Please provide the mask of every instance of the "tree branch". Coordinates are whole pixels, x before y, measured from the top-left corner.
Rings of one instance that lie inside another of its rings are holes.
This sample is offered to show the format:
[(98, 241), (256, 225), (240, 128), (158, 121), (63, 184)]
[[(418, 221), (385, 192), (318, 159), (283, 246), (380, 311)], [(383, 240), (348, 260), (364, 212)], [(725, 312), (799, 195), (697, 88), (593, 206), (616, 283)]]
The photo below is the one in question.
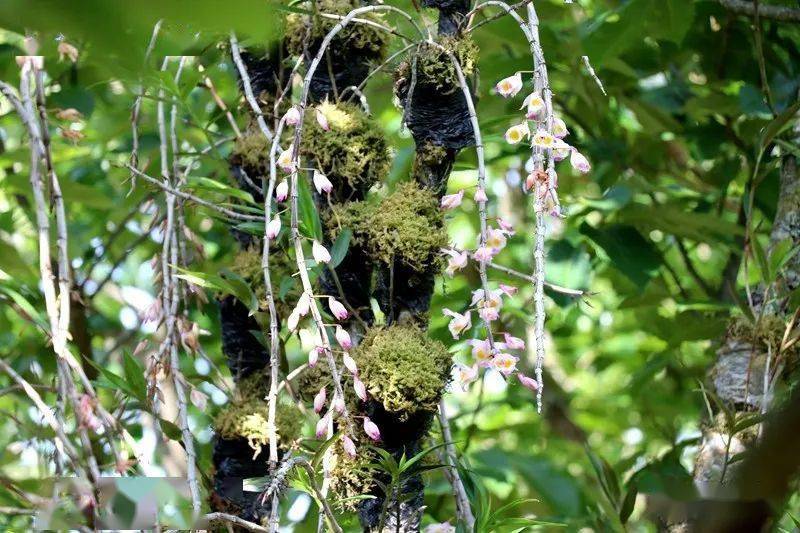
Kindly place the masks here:
[[(782, 6), (770, 5), (759, 5), (757, 9), (759, 17), (784, 22), (800, 22), (800, 9)], [(756, 14), (756, 4), (743, 0), (716, 0), (725, 8), (734, 13), (742, 15), (753, 16)]]

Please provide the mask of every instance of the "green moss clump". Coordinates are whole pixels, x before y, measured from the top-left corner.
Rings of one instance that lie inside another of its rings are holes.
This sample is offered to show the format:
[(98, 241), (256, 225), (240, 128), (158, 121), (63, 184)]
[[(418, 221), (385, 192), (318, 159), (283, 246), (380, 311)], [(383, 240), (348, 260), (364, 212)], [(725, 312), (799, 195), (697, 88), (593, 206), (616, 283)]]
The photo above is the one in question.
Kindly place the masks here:
[[(781, 345), (786, 331), (786, 321), (779, 316), (772, 314), (765, 314), (760, 318), (757, 329), (754, 324), (744, 317), (740, 317), (732, 321), (729, 327), (728, 335), (734, 338), (749, 342), (755, 342), (761, 344), (765, 347), (771, 347), (775, 349)], [(798, 351), (797, 344), (789, 350), (792, 351)]]
[(334, 240), (342, 228), (352, 229), (354, 242), (364, 246), (374, 260), (389, 264), (397, 259), (415, 270), (422, 271), (433, 267), (440, 258), (439, 250), (447, 245), (449, 241), (442, 213), (435, 193), (412, 182), (406, 182), (399, 185), (394, 193), (379, 202), (351, 202), (335, 206), (325, 220)]
[(390, 158), (385, 138), (379, 124), (368, 116), (357, 104), (344, 103), (332, 104), (324, 101), (316, 107), (327, 119), (330, 129), (325, 132), (318, 123), (313, 110), (306, 113), (301, 153), (309, 162), (327, 176), (338, 190), (345, 182), (353, 189), (367, 190), (388, 174), (390, 167)]
[(255, 181), (258, 176), (267, 176), (269, 173), (269, 152), (270, 148), (265, 137), (261, 131), (250, 127), (242, 135), (236, 139), (231, 155), (231, 164), (238, 165), (244, 167), (250, 172), (255, 171), (256, 175), (248, 176)]
[(421, 410), (434, 411), (450, 378), (452, 358), (446, 347), (441, 343), (427, 337), (423, 331), (412, 325), (396, 325), (385, 328), (373, 328), (354, 351), (353, 356), (357, 362), (364, 382), (373, 398), (382, 403), (386, 410), (397, 414), (401, 420), (407, 419), (409, 415)]
[[(294, 55), (301, 55), (308, 44), (322, 39), (339, 21), (338, 19), (319, 16), (318, 14), (309, 15), (292, 13), (286, 17), (286, 39), (288, 51)], [(350, 23), (335, 36), (331, 48), (338, 49), (345, 48), (352, 51), (359, 51), (363, 54), (381, 56), (384, 52), (388, 36), (387, 32), (366, 24)], [(358, 0), (316, 0), (315, 12), (343, 16), (353, 9), (362, 6)], [(383, 18), (377, 13), (367, 13), (359, 17), (364, 19), (383, 24)]]
[(359, 452), (356, 458), (351, 458), (344, 453), (340, 441), (332, 447), (332, 467), (330, 471), (330, 488), (337, 498), (337, 505), (344, 512), (356, 512), (359, 500), (354, 498), (368, 493), (374, 488), (375, 472), (370, 463), (374, 461), (374, 453), (363, 445), (359, 447)]
[[(474, 41), (468, 37), (457, 38), (450, 36), (444, 36), (438, 40), (438, 46), (428, 44), (420, 46), (419, 50), (416, 54), (416, 78), (418, 84), (435, 87), (441, 94), (448, 94), (459, 89), (459, 81), (455, 67), (449, 55), (451, 53), (455, 56), (459, 63), (465, 77), (469, 77), (475, 72), (479, 50)], [(411, 83), (414, 60), (413, 56), (400, 64), (396, 72), (396, 79), (405, 79), (407, 84)]]
[[(268, 390), (269, 382), (265, 373), (257, 373), (239, 382), (236, 392), (236, 397), (218, 413), (213, 424), (217, 434), (226, 439), (245, 438), (258, 456), (264, 448), (269, 446), (269, 404), (264, 398)], [(300, 437), (302, 426), (302, 417), (295, 405), (279, 402), (276, 407), (276, 424), (278, 431), (278, 444), (283, 449), (288, 449)]]

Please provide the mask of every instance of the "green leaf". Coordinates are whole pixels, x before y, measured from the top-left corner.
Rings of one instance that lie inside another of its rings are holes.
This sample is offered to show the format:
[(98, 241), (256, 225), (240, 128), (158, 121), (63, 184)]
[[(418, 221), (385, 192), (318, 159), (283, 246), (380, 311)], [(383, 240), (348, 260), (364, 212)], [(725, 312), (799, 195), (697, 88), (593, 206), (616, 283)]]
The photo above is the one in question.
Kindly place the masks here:
[(95, 367), (110, 384), (111, 388), (115, 388), (120, 390), (130, 397), (137, 400), (142, 401), (138, 393), (129, 383), (125, 378), (116, 374), (105, 367), (94, 362), (88, 359), (83, 360)]
[(342, 432), (336, 432), (332, 437), (328, 439), (318, 448), (313, 457), (311, 463), (312, 467), (315, 472), (317, 471), (324, 458), (325, 453), (330, 446), (332, 446), (340, 436)]
[(215, 289), (224, 293), (233, 295), (243, 303), (252, 311), (257, 311), (259, 307), (257, 298), (248, 284), (239, 276), (230, 272), (225, 272), (231, 279), (226, 279), (220, 276), (199, 272), (186, 270), (176, 266), (175, 268), (182, 273), (176, 276), (200, 287)]
[(34, 271), (30, 263), (21, 256), (15, 247), (0, 239), (0, 269), (13, 278), (27, 278), (32, 275)]
[(776, 137), (782, 133), (789, 125), (790, 120), (795, 116), (800, 108), (800, 100), (789, 107), (767, 124), (761, 133), (760, 146), (760, 151), (762, 151), (768, 147)]
[(331, 254), (331, 260), (329, 263), (329, 268), (336, 268), (344, 259), (347, 253), (353, 232), (349, 229), (345, 228), (340, 233), (333, 245), (330, 252)]
[[(255, 201), (250, 193), (236, 187), (232, 187), (226, 184), (210, 178), (202, 177), (189, 177), (187, 180), (187, 186), (192, 189), (196, 189), (220, 193), (237, 198), (254, 205), (258, 205)], [(265, 224), (261, 223), (261, 231), (263, 234)]]
[(143, 403), (146, 403), (146, 396), (147, 384), (144, 376), (145, 370), (141, 363), (126, 351), (123, 354), (123, 367), (127, 381), (136, 398)]
[(638, 490), (634, 481), (629, 487), (620, 507), (619, 516), (620, 522), (625, 525), (634, 509)]
[(114, 517), (119, 520), (123, 529), (128, 529), (132, 522), (137, 510), (137, 504), (126, 496), (123, 492), (117, 492), (113, 498), (111, 507)]
[(180, 441), (182, 438), (182, 432), (180, 428), (175, 424), (162, 418), (160, 421), (160, 425), (163, 433), (170, 439), (176, 441)]
[(321, 242), (323, 238), (322, 226), (316, 206), (313, 199), (309, 185), (306, 179), (302, 179), (298, 176), (298, 192), (299, 228), (304, 235), (317, 240)]

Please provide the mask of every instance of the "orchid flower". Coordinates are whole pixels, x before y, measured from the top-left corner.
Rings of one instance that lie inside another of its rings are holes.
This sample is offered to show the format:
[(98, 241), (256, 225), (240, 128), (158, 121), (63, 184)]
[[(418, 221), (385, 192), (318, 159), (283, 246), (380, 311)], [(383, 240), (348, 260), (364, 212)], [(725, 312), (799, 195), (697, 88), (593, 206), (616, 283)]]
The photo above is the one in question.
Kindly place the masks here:
[(553, 157), (555, 161), (561, 161), (567, 158), (571, 154), (572, 150), (571, 146), (562, 140), (557, 138), (554, 142), (552, 147), (553, 153)]
[(505, 234), (502, 230), (493, 228), (488, 228), (487, 233), (486, 246), (496, 251), (503, 249), (506, 245), (507, 240)]
[(525, 343), (522, 339), (512, 336), (508, 333), (504, 333), (505, 344), (508, 349), (515, 350), (520, 350), (525, 349)]
[(483, 289), (478, 289), (473, 292), (473, 296), (471, 305), (477, 305), (481, 318), (488, 322), (499, 319), (499, 311), (503, 306), (502, 297), (503, 291), (499, 289), (490, 290), (488, 294), (488, 298), (485, 298)]
[(485, 191), (483, 187), (478, 187), (475, 193), (473, 198), (476, 203), (481, 203), (489, 201)]
[(455, 272), (465, 267), (468, 261), (468, 253), (465, 251), (459, 252), (452, 249), (446, 249), (442, 251), (450, 256), (446, 270), (447, 275), (451, 277), (453, 276)]
[(558, 117), (553, 117), (553, 123), (552, 132), (555, 137), (559, 139), (562, 139), (570, 134), (565, 123), (562, 119)]
[(346, 435), (342, 435), (342, 442), (343, 448), (346, 454), (352, 459), (356, 458), (357, 453), (356, 448), (354, 443), (350, 437)]
[(329, 263), (331, 259), (330, 254), (327, 249), (323, 246), (316, 240), (314, 240), (312, 246), (312, 255), (314, 259), (317, 263)]
[(378, 427), (375, 423), (371, 421), (369, 417), (364, 417), (363, 428), (365, 432), (372, 440), (377, 441), (381, 441), (381, 435)]
[(345, 320), (348, 318), (349, 314), (346, 308), (338, 301), (334, 297), (329, 297), (328, 302), (329, 308), (332, 314), (339, 320)]
[(333, 186), (329, 179), (322, 173), (317, 170), (315, 170), (313, 174), (313, 182), (318, 194), (326, 193), (326, 194), (331, 192)]
[(284, 202), (288, 196), (288, 182), (284, 178), (277, 186), (275, 190), (275, 195), (278, 202)]
[(508, 222), (504, 219), (499, 217), (496, 219), (499, 227), (508, 235), (513, 235), (514, 233), (513, 226)]
[(522, 89), (523, 85), (521, 74), (518, 72), (513, 75), (500, 80), (495, 87), (496, 92), (504, 98), (513, 97)]
[(299, 314), (293, 311), (289, 315), (287, 319), (287, 328), (291, 331), (296, 330), (299, 323), (300, 318), (301, 318)]
[(303, 292), (300, 297), (293, 312), (297, 314), (301, 317), (306, 315), (310, 312), (311, 298), (307, 292)]
[(473, 254), (473, 258), (477, 261), (481, 263), (487, 263), (492, 260), (495, 254), (494, 250), (488, 246), (482, 246), (477, 248)]
[(281, 222), (280, 218), (276, 215), (267, 225), (266, 230), (266, 237), (271, 240), (276, 238), (280, 232), (281, 228)]
[(296, 126), (300, 121), (300, 114), (298, 109), (293, 106), (286, 112), (284, 116), (285, 124), (291, 126)]
[(330, 417), (330, 412), (329, 412), (319, 420), (316, 425), (315, 432), (316, 437), (319, 439), (323, 438), (327, 433), (329, 417)]
[(545, 102), (538, 91), (534, 91), (526, 97), (521, 108), (526, 108), (526, 119), (540, 122), (544, 120), (546, 112), (545, 111)]
[(587, 158), (575, 149), (573, 148), (572, 152), (570, 156), (570, 163), (573, 168), (579, 172), (584, 174), (589, 172), (591, 170), (591, 166)]
[(534, 379), (524, 375), (520, 372), (518, 372), (517, 377), (520, 383), (525, 387), (532, 391), (537, 391), (539, 387), (538, 382)]
[(492, 363), (493, 368), (497, 370), (506, 376), (515, 371), (518, 358), (506, 353), (500, 353), (493, 358)]
[(320, 388), (319, 392), (315, 395), (313, 404), (315, 413), (320, 413), (325, 405), (326, 399), (326, 389), (324, 386)]
[(506, 296), (511, 297), (515, 295), (518, 291), (518, 288), (510, 285), (504, 284), (499, 284), (499, 288)]
[(460, 334), (471, 327), (471, 314), (470, 310), (463, 314), (458, 313), (446, 308), (442, 309), (443, 314), (452, 318), (447, 326), (454, 339), (457, 339)]
[(367, 401), (367, 393), (365, 385), (361, 379), (357, 376), (353, 376), (353, 387), (357, 397), (363, 401)]
[(456, 368), (457, 380), (461, 386), (462, 390), (466, 392), (468, 385), (476, 380), (478, 376), (478, 365), (467, 366), (459, 363)]
[(491, 345), (488, 339), (483, 340), (471, 339), (468, 343), (473, 347), (471, 352), (476, 364), (481, 367), (489, 365), (493, 356)]
[(280, 155), (277, 161), (278, 166), (286, 172), (293, 172), (295, 169), (295, 165), (292, 157), (293, 151), (293, 146), (290, 146), (288, 149), (283, 151)]
[(330, 127), (327, 118), (323, 112), (317, 106), (315, 109), (315, 114), (317, 122), (321, 128), (325, 131), (329, 131)]
[(532, 143), (533, 145), (541, 148), (548, 149), (552, 148), (555, 142), (555, 137), (547, 131), (543, 129), (538, 129), (534, 134), (532, 138)]
[(356, 362), (348, 352), (343, 353), (343, 362), (346, 368), (354, 375), (358, 375), (358, 370)]
[(308, 358), (308, 366), (313, 368), (317, 364), (320, 352), (324, 350), (322, 347), (318, 346), (309, 351)]
[(512, 144), (517, 144), (525, 138), (530, 138), (530, 130), (527, 122), (523, 122), (509, 128), (506, 132), (504, 136), (507, 143)]
[(333, 402), (333, 408), (336, 413), (341, 414), (343, 413), (345, 408), (345, 404), (344, 400), (341, 396), (337, 394)]
[(349, 333), (345, 330), (338, 324), (335, 331), (335, 337), (340, 346), (345, 350), (351, 349), (353, 345)]
[(453, 209), (457, 207), (461, 204), (463, 197), (464, 192), (465, 191), (461, 190), (457, 193), (448, 195), (444, 195), (441, 200), (441, 208), (447, 210)]

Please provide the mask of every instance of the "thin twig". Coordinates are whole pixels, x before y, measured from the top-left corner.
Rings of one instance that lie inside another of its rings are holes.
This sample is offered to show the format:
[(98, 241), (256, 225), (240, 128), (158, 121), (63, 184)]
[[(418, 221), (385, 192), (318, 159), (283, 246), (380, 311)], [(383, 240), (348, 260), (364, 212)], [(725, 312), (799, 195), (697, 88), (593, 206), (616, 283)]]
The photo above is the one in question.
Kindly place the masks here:
[(585, 55), (581, 57), (583, 63), (589, 74), (598, 86), (603, 94), (607, 96), (607, 94), (603, 84), (599, 77), (596, 73), (590, 62), (590, 60), (588, 56)]
[(232, 56), (239, 73), (246, 99), (250, 106), (255, 116), (259, 127), (268, 141), (271, 141), (273, 136), (264, 118), (263, 113), (257, 101), (253, 91), (250, 78), (241, 56), (237, 39), (234, 33), (231, 31), (230, 42)]
[[(138, 133), (138, 123), (142, 101), (145, 91), (140, 77), (140, 93), (136, 96), (132, 110), (131, 117), (132, 147), (129, 162), (133, 167), (138, 167), (139, 134)], [(155, 45), (156, 41), (163, 20), (158, 20), (154, 26), (150, 41), (146, 50), (144, 58), (145, 65)], [(135, 186), (135, 175), (131, 174), (132, 187)]]
[(257, 216), (240, 213), (212, 203), (201, 198), (173, 187), (150, 176), (130, 165), (130, 164), (124, 165), (135, 174), (149, 182), (161, 188), (169, 194), (191, 201), (220, 213), (233, 219), (249, 221), (256, 221), (261, 222), (264, 218)]
[[(529, 275), (490, 261), (487, 266), (494, 269), (519, 278), (534, 284), (537, 280), (533, 275)], [(581, 297), (588, 294), (586, 291), (568, 288), (545, 281), (544, 286), (556, 292), (574, 297)]]

